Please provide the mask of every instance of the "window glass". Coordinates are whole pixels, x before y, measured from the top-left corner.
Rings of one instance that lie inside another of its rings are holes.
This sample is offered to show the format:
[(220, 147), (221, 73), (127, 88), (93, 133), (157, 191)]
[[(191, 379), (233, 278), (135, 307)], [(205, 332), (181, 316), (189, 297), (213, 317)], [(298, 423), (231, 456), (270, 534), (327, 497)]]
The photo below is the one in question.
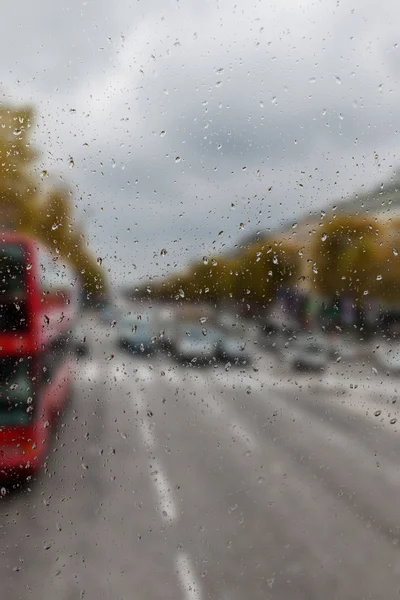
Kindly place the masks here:
[(20, 1), (4, 4), (0, 42), (0, 566), (1, 598), (13, 600), (211, 600), (391, 600), (399, 597), (400, 493), (400, 162), (398, 123), (400, 92), (399, 3), (392, 0), (309, 1), (133, 0)]

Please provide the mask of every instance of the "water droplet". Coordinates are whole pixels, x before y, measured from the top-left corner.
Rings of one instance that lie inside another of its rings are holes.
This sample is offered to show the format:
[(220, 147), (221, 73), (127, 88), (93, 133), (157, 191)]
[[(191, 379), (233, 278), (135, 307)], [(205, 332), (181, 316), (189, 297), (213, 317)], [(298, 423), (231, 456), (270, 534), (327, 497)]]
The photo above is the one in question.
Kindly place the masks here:
[(326, 233), (323, 233), (321, 237), (322, 242), (323, 241), (326, 241), (327, 237), (328, 237)]
[(397, 418), (394, 418), (390, 419), (390, 424), (392, 424), (392, 425), (396, 423), (397, 422)]
[(316, 82), (316, 78), (315, 77), (311, 77), (309, 80), (309, 81), (310, 84), (314, 84)]
[(271, 100), (271, 103), (275, 105), (276, 103), (277, 105), (277, 100), (276, 96), (273, 96)]
[(164, 248), (160, 251), (160, 255), (162, 256), (166, 256), (167, 252), (168, 251)]
[(69, 168), (72, 169), (75, 165), (73, 157), (70, 155), (68, 160)]
[(203, 324), (207, 321), (207, 317), (200, 317), (199, 321), (202, 325)]
[(203, 256), (203, 260), (202, 258), (204, 264), (207, 265), (208, 263), (208, 258), (207, 256)]
[(335, 78), (336, 83), (340, 85), (342, 83), (340, 77), (336, 75)]
[(382, 412), (381, 410), (377, 410), (374, 412), (374, 416), (378, 417), (379, 416), (380, 416)]
[(381, 281), (382, 279), (382, 275), (377, 275), (376, 278), (377, 281)]
[(217, 266), (217, 261), (214, 259), (213, 258), (211, 262), (212, 266)]
[(179, 163), (181, 160), (180, 156), (177, 156), (175, 159), (175, 163)]
[(104, 260), (100, 257), (97, 258), (97, 262), (100, 266), (101, 265), (103, 261)]
[(239, 229), (243, 230), (244, 228), (244, 223), (241, 222), (239, 226)]
[(164, 131), (163, 129), (160, 133), (160, 137), (164, 137), (166, 133), (165, 129)]
[(260, 107), (263, 108), (264, 107), (264, 103), (261, 99), (260, 101)]
[(395, 248), (393, 248), (393, 254), (394, 256), (398, 256), (398, 254), (399, 254), (397, 249)]
[(32, 268), (32, 264), (30, 263), (29, 262), (26, 266), (26, 270), (31, 270)]
[(215, 85), (215, 87), (220, 87), (222, 85), (222, 81), (217, 81)]
[(344, 118), (342, 114), (343, 113), (339, 113), (339, 120), (343, 120)]

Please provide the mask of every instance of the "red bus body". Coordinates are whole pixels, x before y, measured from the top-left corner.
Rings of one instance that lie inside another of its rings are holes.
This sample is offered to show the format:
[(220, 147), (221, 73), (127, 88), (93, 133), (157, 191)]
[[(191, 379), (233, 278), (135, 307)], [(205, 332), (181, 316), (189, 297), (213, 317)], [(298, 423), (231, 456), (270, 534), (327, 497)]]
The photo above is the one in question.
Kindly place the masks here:
[[(15, 477), (26, 479), (42, 465), (48, 453), (51, 440), (51, 426), (56, 416), (62, 412), (70, 393), (72, 374), (71, 370), (72, 360), (68, 347), (69, 333), (73, 326), (76, 312), (76, 295), (72, 288), (68, 291), (61, 289), (43, 289), (40, 257), (43, 249), (37, 241), (31, 238), (12, 234), (0, 233), (0, 245), (2, 249), (12, 246), (21, 249), (25, 266), (23, 273), (25, 288), (23, 304), (25, 318), (23, 327), (11, 329), (0, 327), (0, 365), (19, 365), (24, 364), (28, 372), (32, 395), (27, 398), (26, 416), (20, 408), (21, 422), (11, 423), (8, 412), (0, 413), (0, 481)], [(56, 368), (49, 369), (43, 365), (51, 364), (56, 348), (61, 348)], [(7, 305), (0, 300), (0, 311), (7, 312)], [(3, 295), (4, 275), (3, 269), (3, 279), (0, 283), (0, 299)]]

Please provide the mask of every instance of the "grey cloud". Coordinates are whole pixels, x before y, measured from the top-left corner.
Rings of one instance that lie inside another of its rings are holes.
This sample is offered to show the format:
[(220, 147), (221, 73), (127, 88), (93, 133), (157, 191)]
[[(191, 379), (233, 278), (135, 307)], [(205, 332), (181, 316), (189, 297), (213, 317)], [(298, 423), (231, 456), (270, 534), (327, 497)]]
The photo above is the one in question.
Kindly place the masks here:
[[(294, 4), (288, 0), (274, 6), (246, 4), (235, 8), (226, 0), (215, 5), (199, 2), (128, 3), (82, 2), (72, 1), (64, 6), (47, 2), (27, 3), (22, 15), (17, 3), (8, 7), (8, 27), (0, 42), (3, 50), (0, 54), (4, 89), (17, 99), (35, 101), (41, 114), (37, 139), (44, 149), (43, 165), (77, 185), (79, 216), (89, 207), (87, 222), (91, 241), (96, 253), (107, 254), (110, 267), (119, 274), (132, 272), (132, 277), (166, 272), (201, 253), (218, 252), (237, 243), (243, 233), (238, 226), (244, 222), (247, 231), (271, 227), (292, 218), (385, 177), (395, 165), (398, 149), (397, 117), (400, 50), (396, 44), (400, 7), (387, 0), (377, 4), (356, 0), (351, 5)], [(158, 252), (162, 246), (168, 249), (167, 257), (161, 261)], [(69, 170), (69, 155), (74, 157), (75, 169)], [(224, 229), (223, 239), (216, 240), (216, 232)]]

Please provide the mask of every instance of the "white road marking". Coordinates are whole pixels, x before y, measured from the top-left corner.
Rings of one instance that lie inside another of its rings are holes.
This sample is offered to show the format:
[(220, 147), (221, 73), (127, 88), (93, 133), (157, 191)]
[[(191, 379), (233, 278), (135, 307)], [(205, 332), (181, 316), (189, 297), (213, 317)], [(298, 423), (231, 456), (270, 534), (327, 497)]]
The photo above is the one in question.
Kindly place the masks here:
[[(308, 395), (317, 394), (319, 390), (332, 391), (332, 395), (324, 397), (323, 401), (325, 406), (336, 408), (338, 412), (349, 413), (363, 418), (376, 420), (379, 415), (375, 415), (376, 411), (381, 411), (383, 419), (400, 418), (400, 407), (390, 401), (390, 395), (396, 400), (398, 395), (397, 391), (397, 382), (391, 382), (393, 388), (375, 382), (375, 393), (372, 387), (354, 384), (350, 388), (350, 384), (338, 386), (338, 382), (344, 379), (329, 377), (322, 382), (318, 381), (312, 386), (312, 381), (300, 379), (280, 380), (276, 381), (273, 376), (262, 374), (253, 378), (248, 375), (236, 381), (234, 387), (230, 388), (233, 393), (236, 388), (240, 388), (241, 394), (246, 388), (259, 394), (265, 394), (265, 400), (269, 401), (271, 391), (292, 393), (296, 397), (304, 393)], [(222, 381), (217, 374), (214, 381), (222, 385), (226, 385), (227, 381)], [(396, 428), (392, 428), (392, 432), (397, 434)]]
[(100, 370), (100, 366), (98, 362), (92, 362), (83, 364), (82, 365), (81, 369), (79, 371), (81, 376), (89, 381), (90, 381), (96, 378)]
[(151, 476), (158, 498), (158, 502), (162, 517), (164, 521), (172, 522), (176, 520), (178, 515), (176, 503), (171, 486), (158, 460), (155, 459), (150, 462)]
[(176, 563), (178, 579), (182, 589), (183, 595), (185, 600), (201, 600), (202, 596), (201, 589), (189, 557), (185, 552), (179, 552), (176, 557)]
[(128, 374), (126, 371), (126, 367), (125, 366), (116, 364), (117, 365), (113, 365), (112, 372), (112, 376), (118, 381), (120, 381), (125, 380)]
[(167, 371), (165, 376), (167, 380), (173, 384), (176, 384), (182, 381), (182, 379), (175, 370), (170, 370), (168, 371)]
[(238, 438), (252, 451), (257, 445), (253, 436), (243, 427), (239, 421), (230, 421), (230, 427), (232, 428), (234, 436)]
[(145, 408), (145, 403), (142, 394), (139, 392), (137, 392), (133, 394), (132, 399), (133, 405), (136, 410), (140, 412), (144, 412)]
[(400, 391), (400, 381), (375, 379), (371, 378), (367, 380), (356, 381), (356, 377), (352, 377), (347, 380), (341, 375), (329, 374), (316, 377), (311, 377), (305, 378), (300, 374), (299, 376), (293, 375), (286, 379), (275, 375), (271, 373), (264, 373), (258, 372), (253, 374), (245, 373), (237, 373), (216, 371), (212, 373), (213, 379), (219, 383), (228, 385), (234, 389), (234, 386), (246, 386), (253, 390), (257, 391), (266, 388), (297, 392), (300, 388), (312, 392), (317, 392), (321, 390), (340, 392), (353, 395), (360, 394), (398, 394)]
[(153, 448), (156, 444), (156, 440), (150, 424), (145, 417), (139, 424), (140, 432), (143, 443), (145, 447), (149, 450)]
[(147, 382), (152, 382), (154, 379), (154, 375), (155, 377), (154, 371), (150, 370), (149, 367), (148, 367), (141, 365), (135, 370), (134, 375), (134, 379), (138, 378), (140, 381)]
[(224, 421), (228, 428), (232, 430), (233, 436), (242, 442), (249, 449), (254, 450), (257, 446), (255, 438), (240, 421), (238, 418), (232, 415), (232, 411), (220, 397), (217, 401), (211, 392), (207, 388), (206, 374), (201, 376), (197, 375), (195, 379), (191, 379), (191, 383), (196, 387), (198, 392), (203, 392), (202, 398), (203, 402), (199, 403), (199, 406), (204, 409), (203, 413), (214, 416), (222, 414), (226, 415)]

